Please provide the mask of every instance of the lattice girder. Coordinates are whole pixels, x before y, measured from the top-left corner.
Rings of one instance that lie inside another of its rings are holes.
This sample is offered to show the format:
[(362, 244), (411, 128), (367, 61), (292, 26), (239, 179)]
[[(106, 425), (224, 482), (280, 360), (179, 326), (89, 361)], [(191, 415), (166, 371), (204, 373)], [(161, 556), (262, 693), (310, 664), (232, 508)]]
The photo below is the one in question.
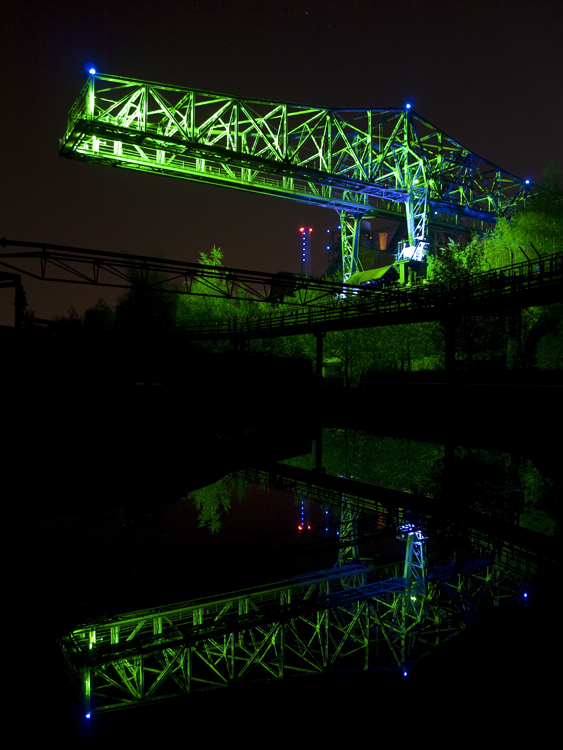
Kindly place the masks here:
[[(239, 188), (327, 207), (361, 216), (375, 215), (387, 203), (428, 202), (427, 211), (493, 221), (530, 194), (526, 183), (468, 150), (409, 109), (334, 109), (238, 97), (118, 77), (91, 75), (69, 114), (67, 130), (61, 142), (62, 156)], [(414, 238), (425, 237), (420, 218), (413, 226)], [(413, 217), (421, 215), (413, 208)]]
[[(405, 617), (404, 599), (414, 591), (412, 577), (377, 580), (376, 569), (361, 565), (350, 565), (312, 573), (265, 587), (125, 615), (79, 628), (61, 640), (61, 645), (87, 711), (104, 711), (247, 682), (278, 679), (293, 675), (314, 675), (339, 667), (362, 671), (373, 668), (404, 669), (406, 663), (420, 658), (471, 622), (484, 598), (495, 603), (514, 594), (514, 581), (493, 565), (481, 562), (473, 569), (459, 570), (453, 565), (429, 580), (425, 605), (416, 617)], [(368, 578), (364, 585), (350, 587), (350, 582)]]

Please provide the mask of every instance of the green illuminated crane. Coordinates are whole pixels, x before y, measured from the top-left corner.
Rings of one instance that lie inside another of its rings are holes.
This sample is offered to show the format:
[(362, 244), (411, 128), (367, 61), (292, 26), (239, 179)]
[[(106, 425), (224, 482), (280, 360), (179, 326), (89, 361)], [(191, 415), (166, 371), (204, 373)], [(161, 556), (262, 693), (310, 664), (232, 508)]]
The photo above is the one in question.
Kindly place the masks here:
[(468, 150), (406, 107), (402, 109), (339, 109), (244, 98), (114, 76), (91, 74), (69, 113), (67, 129), (60, 143), (61, 156), (235, 188), (336, 209), (340, 213), (343, 273), (345, 281), (358, 269), (360, 220), (383, 216), (406, 221), (409, 242), (404, 257), (421, 258), (426, 248), (429, 219), (438, 226), (465, 225), (495, 221), (498, 216), (510, 211), (531, 192), (528, 184)]

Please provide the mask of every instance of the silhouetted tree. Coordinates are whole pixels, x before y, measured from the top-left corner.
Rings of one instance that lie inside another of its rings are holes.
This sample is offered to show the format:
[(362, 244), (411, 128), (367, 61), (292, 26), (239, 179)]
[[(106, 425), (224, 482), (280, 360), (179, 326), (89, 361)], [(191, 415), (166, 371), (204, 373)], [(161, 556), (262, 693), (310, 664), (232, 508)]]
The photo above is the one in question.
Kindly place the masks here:
[(130, 287), (118, 300), (115, 312), (115, 328), (118, 332), (148, 334), (168, 332), (175, 329), (176, 323), (176, 313), (178, 305), (178, 295), (170, 292), (171, 286), (166, 283), (162, 274), (152, 271), (146, 273), (136, 269), (132, 269), (127, 273), (130, 280)]
[(100, 333), (106, 333), (112, 330), (115, 320), (115, 313), (108, 303), (104, 299), (100, 297), (93, 307), (87, 309), (84, 314), (83, 319), (84, 326), (93, 332)]

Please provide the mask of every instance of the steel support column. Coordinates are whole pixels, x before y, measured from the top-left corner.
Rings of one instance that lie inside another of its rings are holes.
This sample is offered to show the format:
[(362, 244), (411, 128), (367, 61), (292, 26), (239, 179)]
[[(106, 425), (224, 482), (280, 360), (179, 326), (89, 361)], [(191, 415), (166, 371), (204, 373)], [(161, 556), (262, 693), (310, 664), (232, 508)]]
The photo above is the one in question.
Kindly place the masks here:
[(358, 257), (361, 222), (360, 217), (343, 212), (340, 213), (343, 281), (345, 282), (355, 273), (363, 270)]

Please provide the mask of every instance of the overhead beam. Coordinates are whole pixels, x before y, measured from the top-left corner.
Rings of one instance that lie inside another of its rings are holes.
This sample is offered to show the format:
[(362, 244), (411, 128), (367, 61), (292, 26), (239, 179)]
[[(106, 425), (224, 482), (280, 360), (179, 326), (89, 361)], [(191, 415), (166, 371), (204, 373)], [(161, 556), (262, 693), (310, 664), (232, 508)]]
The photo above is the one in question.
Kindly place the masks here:
[(65, 157), (246, 190), (330, 208), (362, 217), (386, 210), (394, 203), (403, 215), (410, 204), (411, 241), (424, 237), (424, 217), (454, 215), (464, 220), (492, 222), (513, 209), (530, 195), (530, 185), (471, 151), (409, 109), (330, 108), (239, 97), (115, 76), (91, 75), (69, 112), (66, 132), (60, 142), (60, 154)]

